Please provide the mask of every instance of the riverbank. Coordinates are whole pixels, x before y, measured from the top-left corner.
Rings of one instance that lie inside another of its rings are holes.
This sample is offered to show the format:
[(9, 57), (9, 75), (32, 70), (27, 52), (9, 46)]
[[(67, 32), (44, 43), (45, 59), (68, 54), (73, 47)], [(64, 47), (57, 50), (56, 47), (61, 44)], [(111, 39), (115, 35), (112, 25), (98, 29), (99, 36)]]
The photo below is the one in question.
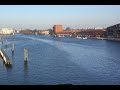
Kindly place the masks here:
[(109, 40), (116, 41), (120, 41), (120, 38), (110, 38), (98, 37), (91, 37), (88, 39), (92, 39), (103, 40)]
[[(120, 38), (113, 38), (101, 37), (87, 37), (87, 39), (91, 39), (104, 40), (109, 40), (116, 41), (120, 41)], [(59, 37), (59, 38), (70, 37), (71, 38), (71, 36), (66, 36), (60, 35), (62, 36), (50, 35), (46, 35), (48, 36)], [(72, 38), (76, 38), (77, 37), (72, 37)], [(31, 34), (27, 34), (25, 35), (29, 35)]]

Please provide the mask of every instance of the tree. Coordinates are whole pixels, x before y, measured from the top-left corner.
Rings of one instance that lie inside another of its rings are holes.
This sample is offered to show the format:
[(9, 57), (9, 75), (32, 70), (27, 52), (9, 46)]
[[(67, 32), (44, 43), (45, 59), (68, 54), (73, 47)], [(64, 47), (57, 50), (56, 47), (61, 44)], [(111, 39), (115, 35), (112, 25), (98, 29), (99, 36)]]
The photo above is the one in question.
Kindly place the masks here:
[(67, 27), (66, 30), (71, 30), (71, 28), (69, 27)]
[(53, 30), (50, 28), (51, 29), (47, 29), (49, 30), (49, 34), (52, 35), (53, 35)]

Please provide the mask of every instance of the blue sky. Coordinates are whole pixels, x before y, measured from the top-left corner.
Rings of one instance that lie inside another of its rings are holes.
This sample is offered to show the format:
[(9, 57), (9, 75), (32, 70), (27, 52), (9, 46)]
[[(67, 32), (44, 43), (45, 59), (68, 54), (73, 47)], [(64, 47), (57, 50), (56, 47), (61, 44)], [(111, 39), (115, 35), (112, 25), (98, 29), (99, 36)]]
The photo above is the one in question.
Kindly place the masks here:
[(0, 28), (7, 27), (9, 27), (19, 29), (28, 29), (26, 28), (35, 29), (46, 29), (51, 28), (56, 24), (62, 24), (64, 29), (69, 26), (69, 27), (74, 28), (81, 28), (102, 27), (106, 27), (115, 24), (120, 23), (120, 5), (0, 5)]

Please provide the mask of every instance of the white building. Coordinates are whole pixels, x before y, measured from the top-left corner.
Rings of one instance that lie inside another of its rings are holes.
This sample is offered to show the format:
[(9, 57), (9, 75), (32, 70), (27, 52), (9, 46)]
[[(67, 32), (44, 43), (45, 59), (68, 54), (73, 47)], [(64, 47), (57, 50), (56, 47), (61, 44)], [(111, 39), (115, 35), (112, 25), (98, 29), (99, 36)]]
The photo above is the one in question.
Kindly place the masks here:
[(40, 32), (42, 33), (40, 34), (49, 35), (49, 31), (48, 30), (44, 30)]
[(105, 29), (102, 27), (97, 27), (94, 29)]
[(3, 28), (1, 29), (0, 30), (0, 34), (5, 35), (10, 35), (10, 34), (14, 35), (14, 30), (11, 28)]

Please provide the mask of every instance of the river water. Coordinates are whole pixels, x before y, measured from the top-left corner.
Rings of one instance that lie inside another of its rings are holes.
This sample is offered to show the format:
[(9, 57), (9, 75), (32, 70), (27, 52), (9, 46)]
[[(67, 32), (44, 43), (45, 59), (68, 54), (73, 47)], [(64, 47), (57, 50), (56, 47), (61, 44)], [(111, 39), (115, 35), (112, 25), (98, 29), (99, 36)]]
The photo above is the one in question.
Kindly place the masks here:
[[(12, 63), (12, 67), (6, 67), (3, 62), (4, 61), (0, 60), (0, 85), (52, 85), (63, 84), (84, 85), (120, 85), (120, 42), (113, 41), (101, 40), (88, 39), (86, 40), (74, 38), (58, 38), (50, 36), (40, 35), (27, 35), (17, 34), (13, 36), (6, 36), (4, 37), (4, 41), (2, 45), (2, 47), (7, 54), (10, 58)], [(24, 64), (24, 48), (28, 48), (28, 62)], [(14, 54), (13, 55), (11, 50), (13, 41), (15, 46)], [(8, 42), (8, 47), (6, 48), (5, 46), (6, 42), (5, 40), (9, 41)]]

